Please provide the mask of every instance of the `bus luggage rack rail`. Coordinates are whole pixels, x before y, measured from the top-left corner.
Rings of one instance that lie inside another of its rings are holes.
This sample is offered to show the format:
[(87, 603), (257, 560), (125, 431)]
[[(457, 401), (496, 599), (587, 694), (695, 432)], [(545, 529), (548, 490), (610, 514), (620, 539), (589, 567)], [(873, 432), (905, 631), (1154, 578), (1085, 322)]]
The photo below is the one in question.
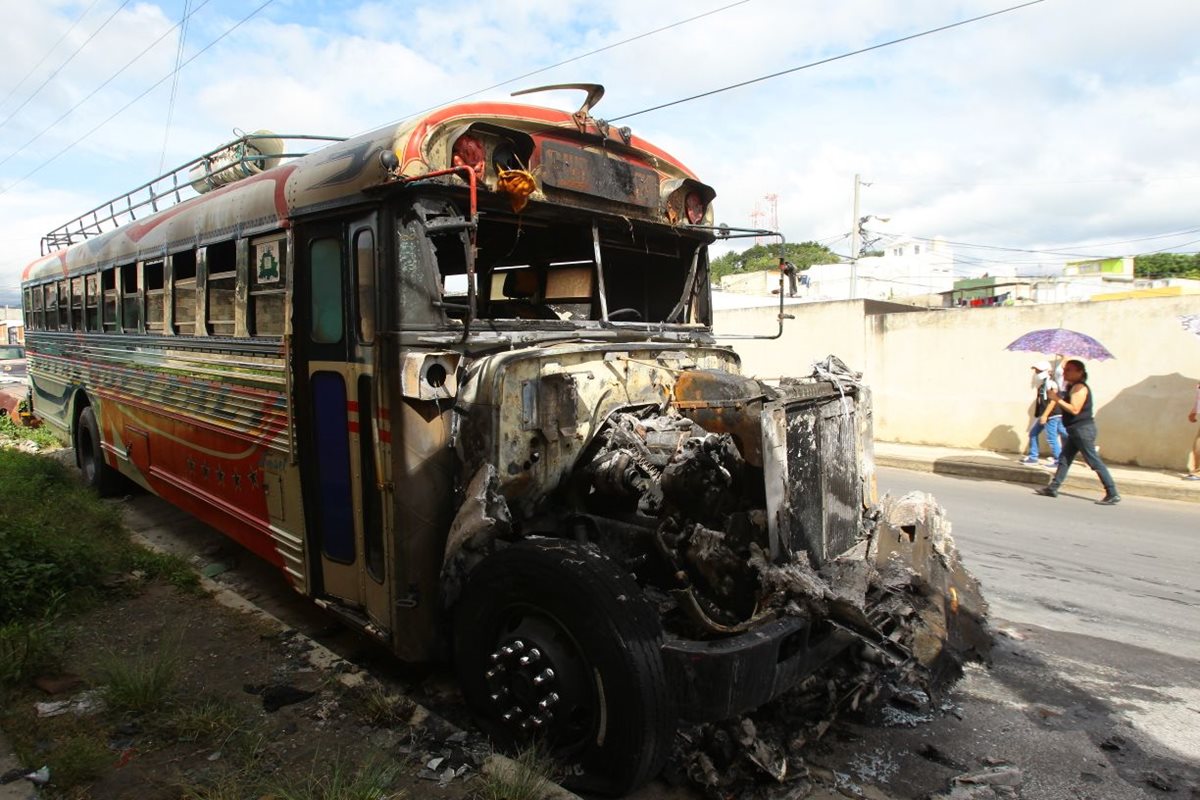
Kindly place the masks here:
[(284, 160), (305, 156), (309, 152), (286, 152), (285, 145), (294, 150), (304, 141), (327, 143), (344, 141), (345, 137), (298, 134), (278, 134), (262, 131), (250, 134), (242, 134), (236, 139), (189, 161), (138, 187), (106, 202), (49, 232), (41, 238), (41, 254), (45, 256), (55, 251), (100, 235), (139, 218), (159, 211), (208, 191), (269, 169)]

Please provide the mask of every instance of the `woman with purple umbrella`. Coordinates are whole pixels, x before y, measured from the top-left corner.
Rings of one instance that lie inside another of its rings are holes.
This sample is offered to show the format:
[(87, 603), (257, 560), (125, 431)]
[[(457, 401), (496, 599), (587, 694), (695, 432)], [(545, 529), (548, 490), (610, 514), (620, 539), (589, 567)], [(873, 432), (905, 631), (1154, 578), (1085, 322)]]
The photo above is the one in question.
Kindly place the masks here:
[(1093, 398), (1087, 383), (1087, 373), (1084, 363), (1076, 359), (1070, 359), (1064, 366), (1064, 377), (1067, 384), (1067, 394), (1065, 398), (1056, 391), (1050, 391), (1051, 400), (1062, 409), (1066, 438), (1055, 473), (1049, 485), (1035, 491), (1039, 494), (1055, 498), (1077, 454), (1082, 454), (1086, 462), (1097, 474), (1106, 492), (1104, 497), (1096, 502), (1101, 505), (1114, 505), (1120, 502), (1120, 496), (1111, 475), (1096, 451), (1095, 443), (1097, 434), (1093, 412)]

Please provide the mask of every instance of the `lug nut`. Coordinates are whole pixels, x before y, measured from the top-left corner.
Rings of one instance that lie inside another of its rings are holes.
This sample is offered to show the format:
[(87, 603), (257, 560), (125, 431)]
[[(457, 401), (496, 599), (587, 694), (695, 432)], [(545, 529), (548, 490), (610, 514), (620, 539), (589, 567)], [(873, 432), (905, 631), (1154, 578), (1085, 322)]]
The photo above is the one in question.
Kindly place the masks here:
[(536, 728), (541, 728), (545, 724), (545, 720), (541, 717), (537, 715), (532, 715), (528, 721)]
[(555, 675), (554, 671), (550, 668), (546, 668), (534, 678), (532, 682), (536, 686), (540, 686), (554, 679)]
[(551, 692), (544, 698), (538, 704), (541, 709), (546, 710), (559, 702), (560, 697), (556, 692)]

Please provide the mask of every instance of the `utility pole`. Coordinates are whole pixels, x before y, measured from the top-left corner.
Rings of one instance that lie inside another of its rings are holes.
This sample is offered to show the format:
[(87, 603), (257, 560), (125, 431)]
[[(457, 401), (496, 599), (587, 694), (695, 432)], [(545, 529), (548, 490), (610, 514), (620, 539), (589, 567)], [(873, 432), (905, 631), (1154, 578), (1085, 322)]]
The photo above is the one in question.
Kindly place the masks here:
[(861, 182), (860, 175), (856, 173), (854, 179), (853, 212), (851, 240), (851, 251), (850, 255), (851, 261), (849, 295), (848, 299), (853, 299), (856, 295), (857, 271), (857, 262), (861, 245), (860, 218), (860, 188)]

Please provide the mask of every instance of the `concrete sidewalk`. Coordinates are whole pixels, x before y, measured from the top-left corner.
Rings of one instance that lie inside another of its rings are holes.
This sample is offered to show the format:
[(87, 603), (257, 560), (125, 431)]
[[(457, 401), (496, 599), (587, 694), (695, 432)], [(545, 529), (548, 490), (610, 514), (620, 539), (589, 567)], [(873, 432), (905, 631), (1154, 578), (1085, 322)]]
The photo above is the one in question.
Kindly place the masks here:
[[(1041, 466), (1018, 464), (1019, 454), (884, 442), (875, 442), (875, 458), (877, 465), (949, 475), (1029, 484), (1035, 486), (1047, 485), (1054, 471)], [(1107, 464), (1121, 496), (1140, 496), (1200, 503), (1200, 481), (1182, 481), (1183, 473), (1118, 465)], [(1077, 457), (1064, 484), (1064, 489), (1103, 496), (1103, 490), (1096, 475), (1081, 457)]]

